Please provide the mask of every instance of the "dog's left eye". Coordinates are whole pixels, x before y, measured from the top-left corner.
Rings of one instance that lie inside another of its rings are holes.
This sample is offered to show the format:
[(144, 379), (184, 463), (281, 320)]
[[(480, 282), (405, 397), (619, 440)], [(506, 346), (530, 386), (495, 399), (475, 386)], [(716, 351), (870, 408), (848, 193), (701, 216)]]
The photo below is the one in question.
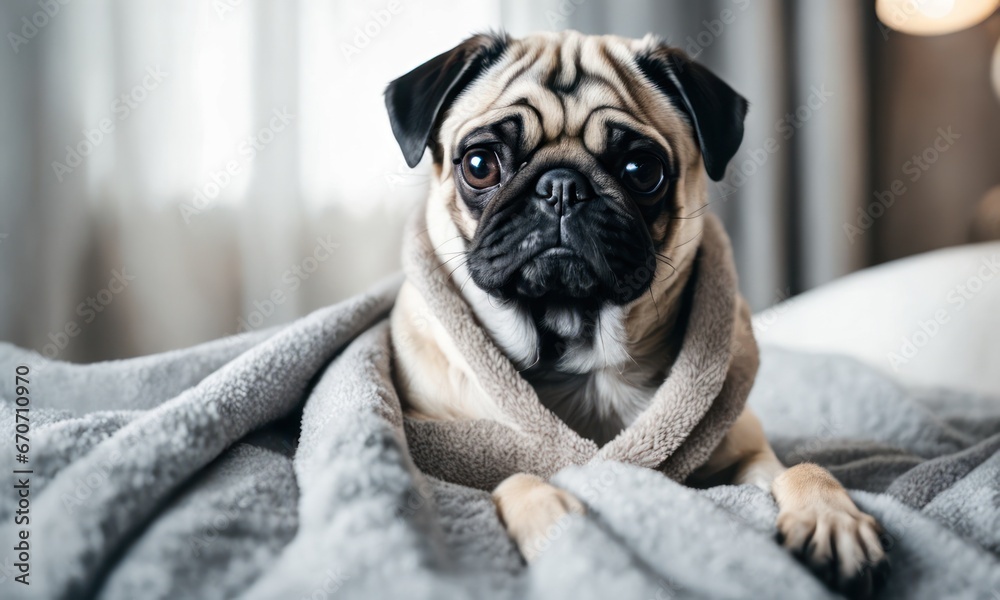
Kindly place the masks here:
[(470, 186), (477, 189), (485, 189), (499, 184), (501, 179), (501, 169), (499, 161), (495, 153), (491, 150), (479, 148), (468, 151), (462, 161), (463, 176)]
[(632, 154), (627, 157), (621, 176), (623, 183), (632, 190), (641, 194), (649, 194), (655, 192), (660, 186), (664, 179), (664, 168), (662, 162), (653, 154), (646, 152)]

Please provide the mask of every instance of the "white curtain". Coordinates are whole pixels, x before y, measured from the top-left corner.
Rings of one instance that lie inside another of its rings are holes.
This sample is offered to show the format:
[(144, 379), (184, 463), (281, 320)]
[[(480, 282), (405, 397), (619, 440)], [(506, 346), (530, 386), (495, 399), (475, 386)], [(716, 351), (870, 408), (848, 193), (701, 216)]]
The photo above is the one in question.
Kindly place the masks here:
[(413, 172), (407, 169), (389, 131), (381, 96), (385, 83), (476, 31), (496, 26), (500, 16), (497, 2), (461, 3), (427, 0), (276, 1), (230, 0), (92, 0), (63, 4), (47, 19), (36, 2), (4, 3), (0, 9), (0, 33), (14, 32), (0, 58), (0, 114), (2, 118), (0, 165), (4, 186), (0, 224), (0, 337), (70, 361), (134, 355), (181, 347), (245, 329), (276, 325), (362, 289), (397, 268), (401, 225), (427, 183), (426, 165)]

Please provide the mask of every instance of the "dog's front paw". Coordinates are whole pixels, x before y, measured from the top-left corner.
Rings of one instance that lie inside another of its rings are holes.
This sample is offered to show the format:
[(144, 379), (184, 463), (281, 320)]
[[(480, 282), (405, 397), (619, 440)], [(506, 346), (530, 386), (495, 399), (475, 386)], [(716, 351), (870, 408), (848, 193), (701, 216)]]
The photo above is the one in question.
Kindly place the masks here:
[(867, 598), (884, 583), (889, 571), (889, 564), (882, 541), (881, 528), (873, 517), (860, 511), (848, 498), (846, 503), (832, 502), (813, 507), (784, 511), (779, 514), (777, 524), (779, 541), (804, 562), (831, 588), (851, 598)]
[(581, 514), (585, 512), (582, 504), (571, 494), (552, 485), (533, 475), (523, 474), (516, 474), (503, 481), (493, 493), (493, 498), (500, 516), (509, 534), (517, 545), (521, 553), (528, 562), (533, 561), (561, 529), (561, 522), (571, 514)]

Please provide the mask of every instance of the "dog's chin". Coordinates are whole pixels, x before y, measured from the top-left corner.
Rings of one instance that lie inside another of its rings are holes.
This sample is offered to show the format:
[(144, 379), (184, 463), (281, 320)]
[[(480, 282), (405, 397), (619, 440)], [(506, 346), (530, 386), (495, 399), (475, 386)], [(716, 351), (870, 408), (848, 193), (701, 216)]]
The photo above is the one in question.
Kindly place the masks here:
[(561, 247), (553, 247), (521, 260), (519, 265), (508, 269), (509, 275), (504, 281), (498, 281), (492, 276), (496, 273), (484, 274), (474, 267), (471, 271), (473, 282), (490, 295), (505, 300), (513, 300), (533, 307), (569, 305), (584, 308), (596, 308), (609, 304), (623, 305), (634, 300), (633, 288), (621, 286), (613, 274), (608, 273), (603, 277), (587, 258), (572, 249)]
[(513, 278), (513, 291), (521, 298), (528, 300), (545, 299), (570, 302), (602, 299), (604, 286), (598, 279), (597, 275), (584, 258), (566, 248), (559, 247), (546, 250), (524, 262)]

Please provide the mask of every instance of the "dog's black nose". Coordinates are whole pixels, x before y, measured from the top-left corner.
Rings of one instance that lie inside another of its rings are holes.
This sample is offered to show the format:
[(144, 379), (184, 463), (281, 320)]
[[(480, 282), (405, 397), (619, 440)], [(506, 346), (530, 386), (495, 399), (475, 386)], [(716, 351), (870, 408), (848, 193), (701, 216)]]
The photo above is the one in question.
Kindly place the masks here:
[(593, 199), (594, 192), (587, 178), (581, 173), (575, 170), (566, 168), (557, 168), (544, 173), (536, 185), (536, 195), (561, 216), (573, 204)]

